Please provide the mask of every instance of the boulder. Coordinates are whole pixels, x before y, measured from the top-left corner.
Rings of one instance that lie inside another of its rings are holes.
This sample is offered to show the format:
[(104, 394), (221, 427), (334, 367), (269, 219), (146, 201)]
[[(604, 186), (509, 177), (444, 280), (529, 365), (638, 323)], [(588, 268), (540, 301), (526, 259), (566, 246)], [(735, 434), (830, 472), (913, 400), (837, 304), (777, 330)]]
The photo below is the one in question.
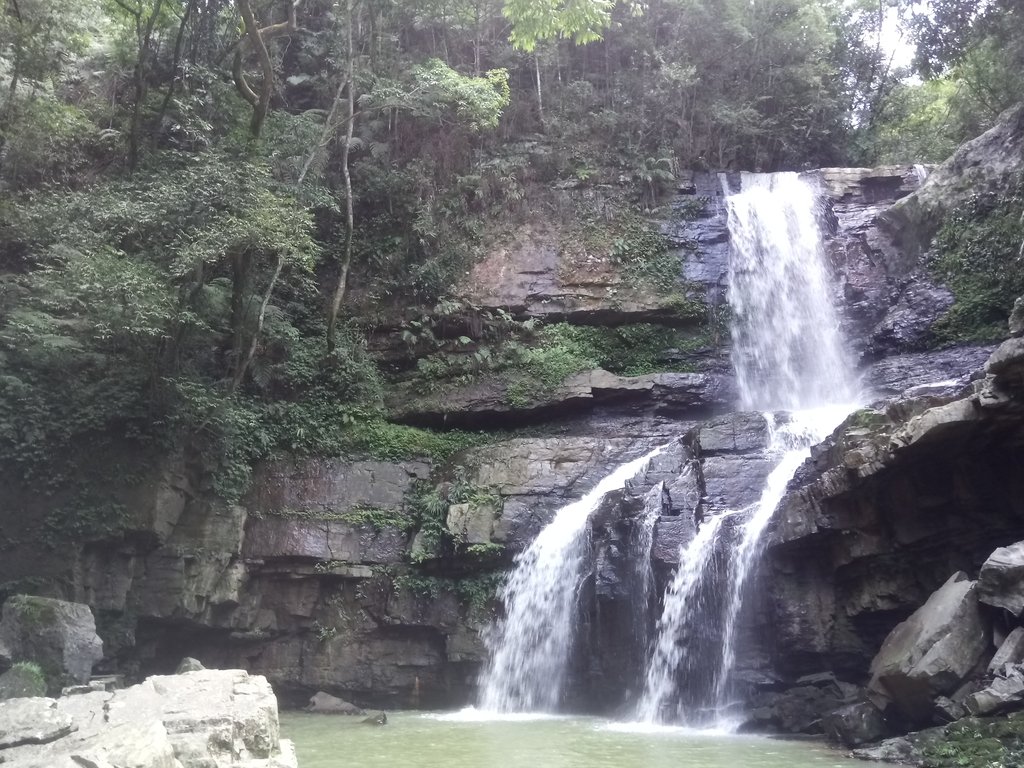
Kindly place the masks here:
[(983, 564), (979, 574), (978, 585), (978, 600), (986, 604), (1005, 609), (1019, 617), (1024, 610), (1024, 541), (996, 549)]
[(967, 714), (967, 710), (964, 705), (953, 699), (943, 696), (938, 696), (935, 701), (934, 717), (937, 722), (944, 723), (949, 723), (958, 720)]
[(830, 713), (823, 718), (822, 727), (826, 735), (832, 740), (849, 747), (855, 747), (880, 740), (887, 732), (883, 714), (875, 705), (869, 702), (856, 702), (842, 707)]
[(1024, 667), (1017, 665), (1011, 665), (1006, 670), (1006, 675), (997, 677), (984, 688), (968, 696), (965, 701), (966, 708), (974, 715), (981, 716), (1001, 713), (1020, 708), (1024, 703)]
[(15, 699), (0, 706), (0, 759), (6, 768), (56, 768), (89, 766), (143, 768), (297, 768), (291, 743), (279, 739), (277, 702), (265, 678), (237, 670), (207, 670), (176, 675), (152, 677), (138, 685), (112, 692), (97, 692), (56, 699)]
[(935, 727), (882, 741), (878, 744), (853, 750), (852, 756), (860, 759), (919, 766), (925, 764), (924, 752), (930, 747), (940, 743), (945, 739), (944, 727)]
[(15, 664), (12, 668), (0, 675), (0, 700), (25, 697), (42, 697), (46, 695), (47, 689), (45, 677), (39, 667), (32, 663), (20, 662)]
[(926, 602), (905, 621), (895, 627), (886, 639), (871, 665), (870, 698), (883, 709), (890, 703), (911, 723), (927, 723), (932, 715), (936, 696), (952, 694), (979, 664), (989, 647), (989, 636), (985, 621), (979, 610), (975, 582), (969, 580), (964, 573), (958, 572), (928, 598)]
[(363, 710), (351, 703), (322, 691), (320, 691), (310, 698), (309, 703), (304, 709), (309, 712), (329, 714), (352, 715), (365, 715)]
[(95, 621), (89, 606), (55, 599), (15, 594), (4, 603), (0, 623), (0, 643), (7, 645), (13, 658), (38, 663), (53, 690), (58, 691), (66, 684), (85, 684), (91, 676), (93, 665), (103, 657), (103, 645), (96, 632)]
[(191, 672), (203, 671), (207, 668), (198, 660), (190, 657), (185, 657), (179, 664), (175, 672), (177, 674), (183, 674)]
[(1018, 626), (1008, 635), (999, 646), (988, 667), (988, 673), (993, 674), (1008, 664), (1016, 664), (1024, 661), (1024, 628)]

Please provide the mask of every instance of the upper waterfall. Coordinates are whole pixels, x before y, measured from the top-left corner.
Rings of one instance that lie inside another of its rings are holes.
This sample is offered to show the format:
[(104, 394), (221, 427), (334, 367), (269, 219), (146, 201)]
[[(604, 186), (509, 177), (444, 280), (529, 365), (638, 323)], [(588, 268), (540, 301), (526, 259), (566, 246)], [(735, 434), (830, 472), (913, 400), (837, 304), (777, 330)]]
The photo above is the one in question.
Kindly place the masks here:
[(724, 177), (730, 236), (729, 303), (733, 312), (732, 335), (732, 360), (736, 374), (742, 410), (795, 410), (856, 400), (857, 388), (852, 366), (844, 347), (829, 285), (829, 277), (818, 220), (821, 199), (813, 184), (796, 173), (754, 174), (743, 173), (739, 190), (730, 189)]
[[(760, 498), (750, 506), (734, 508), (699, 522), (699, 533), (680, 548), (679, 567), (665, 597), (657, 636), (648, 665), (644, 690), (637, 707), (637, 718), (649, 722), (681, 720), (693, 725), (728, 724), (734, 692), (737, 638), (744, 598), (761, 553), (768, 524), (794, 473), (810, 452), (810, 447), (825, 438), (853, 407), (859, 389), (844, 345), (830, 287), (829, 272), (818, 221), (819, 194), (811, 183), (794, 173), (742, 175), (740, 189), (730, 189), (723, 175), (730, 235), (729, 300), (733, 313), (732, 354), (742, 409), (763, 411), (770, 439), (762, 454), (774, 467), (764, 480)], [(742, 521), (728, 538), (719, 535), (725, 518), (734, 515)], [(729, 538), (732, 545), (720, 568), (716, 554)], [(714, 644), (701, 639), (714, 635)]]

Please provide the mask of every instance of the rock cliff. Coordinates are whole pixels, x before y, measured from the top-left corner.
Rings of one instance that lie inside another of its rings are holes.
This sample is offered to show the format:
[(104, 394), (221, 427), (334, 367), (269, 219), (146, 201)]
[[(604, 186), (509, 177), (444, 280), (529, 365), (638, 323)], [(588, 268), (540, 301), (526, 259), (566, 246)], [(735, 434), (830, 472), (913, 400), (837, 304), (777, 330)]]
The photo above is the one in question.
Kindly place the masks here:
[[(593, 486), (611, 468), (666, 442), (674, 447), (593, 518), (593, 572), (585, 587), (571, 698), (585, 708), (614, 709), (636, 692), (638, 637), (656, 610), (656, 594), (636, 612), (629, 586), (636, 573), (630, 549), (645, 504), (659, 509), (650, 552), (662, 587), (703, 512), (752, 502), (769, 467), (756, 453), (765, 442), (765, 422), (759, 414), (734, 414), (727, 334), (706, 332), (723, 318), (728, 252), (727, 226), (716, 174), (693, 174), (656, 223), (679, 261), (678, 289), (661, 294), (633, 281), (611, 249), (588, 251), (556, 222), (535, 221), (492, 247), (458, 290), (470, 311), (445, 332), (450, 335), (483, 311), (505, 311), (518, 321), (543, 320), (616, 328), (644, 322), (680, 330), (690, 347), (657, 351), (681, 370), (632, 376), (595, 369), (577, 372), (550, 390), (527, 398), (510, 396), (508, 381), (478, 377), (431, 393), (397, 385), (394, 418), (415, 425), (493, 429), (531, 426), (530, 434), (503, 434), (446, 462), (284, 457), (258, 467), (247, 495), (235, 505), (213, 499), (185, 457), (170, 457), (131, 494), (125, 530), (39, 558), (32, 553), (32, 531), (6, 505), (0, 581), (87, 602), (96, 611), (108, 668), (137, 675), (170, 671), (183, 655), (264, 675), (294, 703), (321, 689), (362, 705), (455, 706), (471, 701), (483, 652), (479, 633), (491, 617), (499, 575), (559, 506)], [(935, 171), (923, 188), (921, 168), (825, 169), (813, 173), (825, 194), (822, 216), (844, 326), (862, 362), (865, 390), (882, 401), (853, 415), (799, 474), (775, 521), (761, 589), (746, 620), (754, 640), (741, 649), (742, 676), (764, 700), (761, 722), (779, 726), (779, 696), (791, 689), (833, 705), (868, 678), (869, 664), (888, 634), (957, 569), (974, 574), (993, 549), (1024, 538), (1017, 348), (997, 350), (983, 379), (969, 381), (992, 348), (930, 349), (929, 327), (953, 300), (905, 243), (910, 211), (935, 210), (932, 201), (965, 168), (981, 174), (977, 152), (1011, 152), (1015, 146), (988, 138)], [(398, 369), (411, 364), (394, 327), (380, 326), (373, 341), (382, 360)], [(814, 718), (794, 715), (785, 721), (798, 729)], [(993, 180), (1006, 169), (993, 161)]]

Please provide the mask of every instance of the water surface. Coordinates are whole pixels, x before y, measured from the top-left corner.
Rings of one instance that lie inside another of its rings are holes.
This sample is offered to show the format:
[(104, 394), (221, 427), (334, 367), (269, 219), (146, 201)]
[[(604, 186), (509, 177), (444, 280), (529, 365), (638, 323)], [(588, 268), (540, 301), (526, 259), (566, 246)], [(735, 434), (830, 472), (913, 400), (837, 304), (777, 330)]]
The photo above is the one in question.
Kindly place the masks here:
[(864, 762), (852, 760), (819, 744), (647, 725), (613, 723), (595, 718), (506, 715), (496, 719), (469, 713), (445, 714), (389, 713), (389, 725), (381, 727), (362, 724), (359, 718), (299, 713), (281, 713), (282, 735), (296, 743), (300, 768), (854, 768), (863, 768)]

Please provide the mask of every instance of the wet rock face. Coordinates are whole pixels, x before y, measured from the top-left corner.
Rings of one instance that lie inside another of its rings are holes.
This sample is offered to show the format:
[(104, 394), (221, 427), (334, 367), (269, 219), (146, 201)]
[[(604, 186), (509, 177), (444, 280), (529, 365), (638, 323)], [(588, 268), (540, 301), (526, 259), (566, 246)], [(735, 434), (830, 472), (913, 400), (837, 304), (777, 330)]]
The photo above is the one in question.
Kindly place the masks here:
[(88, 605), (53, 599), (15, 594), (4, 603), (0, 620), (0, 640), (12, 660), (33, 662), (39, 665), (51, 690), (58, 692), (63, 686), (87, 683), (92, 673), (93, 666), (103, 658), (103, 644), (96, 632), (94, 616)]

